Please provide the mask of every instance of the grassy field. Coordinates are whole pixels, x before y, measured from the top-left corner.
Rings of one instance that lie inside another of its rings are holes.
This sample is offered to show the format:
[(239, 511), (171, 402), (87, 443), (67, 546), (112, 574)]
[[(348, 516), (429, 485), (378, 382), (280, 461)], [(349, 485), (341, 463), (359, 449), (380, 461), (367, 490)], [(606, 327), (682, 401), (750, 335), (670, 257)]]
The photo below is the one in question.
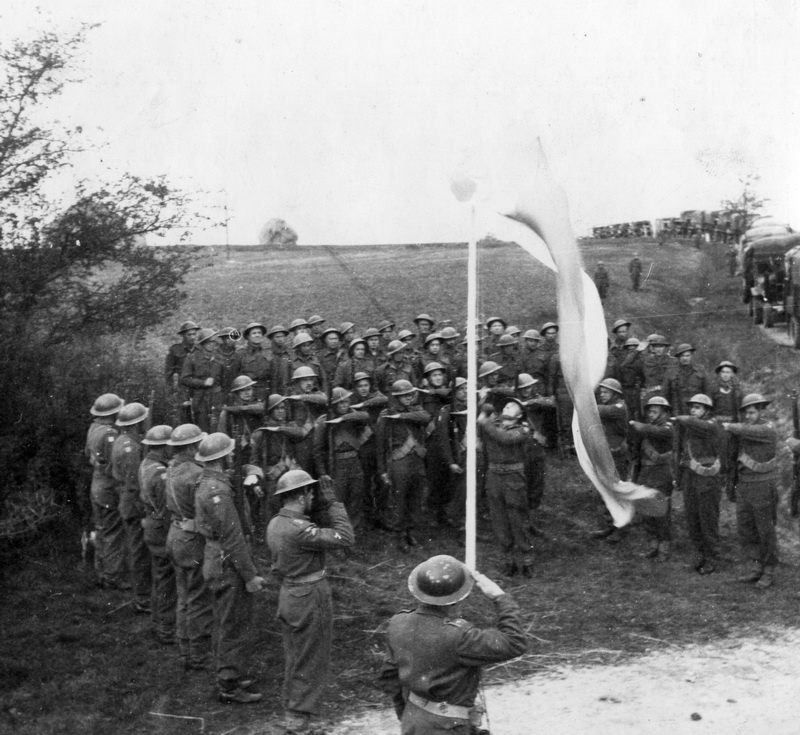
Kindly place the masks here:
[[(176, 651), (155, 645), (146, 619), (135, 616), (123, 593), (97, 591), (81, 561), (77, 526), (68, 518), (33, 547), (9, 553), (2, 561), (3, 603), (0, 618), (0, 731), (18, 733), (206, 733), (212, 735), (276, 732), (282, 659), (274, 588), (258, 596), (253, 672), (263, 683), (264, 701), (258, 705), (236, 708), (217, 703), (210, 675), (186, 674), (179, 668)], [(535, 541), (535, 576), (523, 583), (498, 577), (501, 560), (488, 540), (478, 543), (479, 567), (514, 592), (522, 604), (530, 638), (528, 655), (489, 672), (490, 678), (509, 678), (571, 665), (617, 662), (650, 650), (751, 634), (770, 635), (775, 625), (796, 625), (799, 554), (795, 524), (786, 517), (785, 497), (781, 507), (780, 538), (783, 561), (777, 586), (764, 593), (733, 583), (737, 553), (732, 506), (723, 500), (724, 553), (732, 560), (719, 573), (704, 578), (686, 568), (692, 552), (685, 534), (680, 493), (676, 499), (674, 556), (662, 565), (639, 558), (646, 538), (636, 522), (628, 539), (615, 548), (587, 537), (600, 518), (597, 496), (574, 461), (550, 456), (540, 524), (546, 534)], [(255, 318), (270, 325), (319, 312), (333, 323), (349, 319), (363, 329), (388, 316), (406, 326), (421, 310), (464, 327), (466, 291), (466, 252), (455, 248), (381, 247), (272, 253), (235, 251), (233, 262), (225, 262), (223, 250), (191, 278), (185, 311), (149, 337), (148, 345), (167, 345), (182, 318), (192, 318), (210, 326), (242, 326)], [(721, 253), (702, 254), (677, 242), (661, 248), (650, 242), (585, 241), (582, 246), (587, 270), (592, 273), (598, 259), (606, 263), (613, 282), (605, 310), (609, 322), (623, 315), (633, 320), (638, 337), (659, 330), (674, 342), (691, 341), (699, 348), (697, 359), (710, 366), (727, 357), (740, 365), (743, 383), (774, 398), (772, 415), (784, 437), (790, 435), (787, 390), (799, 380), (796, 353), (777, 345), (750, 324), (739, 300), (739, 280), (728, 278)], [(354, 557), (332, 559), (336, 621), (333, 686), (327, 697), (329, 717), (389, 704), (373, 684), (380, 658), (382, 625), (393, 612), (410, 604), (405, 581), (412, 566), (433, 553), (463, 554), (458, 538), (431, 527), (423, 534), (424, 548), (401, 557), (388, 536), (377, 532), (361, 541)], [(480, 256), (481, 314), (501, 314), (524, 329), (554, 318), (554, 277), (517, 247), (487, 249)], [(626, 264), (638, 249), (647, 274), (642, 292), (630, 291)], [(466, 616), (488, 621), (489, 606), (477, 596), (468, 602)], [(783, 455), (785, 495), (789, 480), (788, 457)], [(268, 569), (263, 550), (256, 549), (261, 570)]]

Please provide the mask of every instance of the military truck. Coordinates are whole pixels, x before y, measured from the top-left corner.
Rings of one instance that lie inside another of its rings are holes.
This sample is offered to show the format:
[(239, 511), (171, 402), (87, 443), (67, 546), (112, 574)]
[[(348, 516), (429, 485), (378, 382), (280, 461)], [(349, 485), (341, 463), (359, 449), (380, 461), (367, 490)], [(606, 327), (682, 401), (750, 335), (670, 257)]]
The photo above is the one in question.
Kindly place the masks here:
[(800, 349), (800, 244), (797, 244), (786, 253), (784, 260), (785, 279), (784, 288), (784, 312), (786, 316), (787, 328), (789, 336), (795, 349)]
[(743, 302), (749, 305), (749, 313), (755, 324), (762, 324), (771, 328), (779, 321), (784, 321), (786, 316), (784, 294), (787, 273), (785, 259), (787, 252), (800, 244), (800, 235), (791, 234), (763, 238), (745, 246), (742, 257), (743, 291)]

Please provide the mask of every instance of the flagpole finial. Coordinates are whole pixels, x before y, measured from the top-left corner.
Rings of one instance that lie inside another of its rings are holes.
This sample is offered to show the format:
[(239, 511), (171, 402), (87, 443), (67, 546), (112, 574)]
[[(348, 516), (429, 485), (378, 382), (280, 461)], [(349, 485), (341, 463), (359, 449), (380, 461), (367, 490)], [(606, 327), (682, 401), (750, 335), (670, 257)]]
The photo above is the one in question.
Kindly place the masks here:
[(464, 203), (470, 201), (477, 188), (474, 180), (468, 177), (456, 177), (451, 180), (451, 190), (458, 201)]

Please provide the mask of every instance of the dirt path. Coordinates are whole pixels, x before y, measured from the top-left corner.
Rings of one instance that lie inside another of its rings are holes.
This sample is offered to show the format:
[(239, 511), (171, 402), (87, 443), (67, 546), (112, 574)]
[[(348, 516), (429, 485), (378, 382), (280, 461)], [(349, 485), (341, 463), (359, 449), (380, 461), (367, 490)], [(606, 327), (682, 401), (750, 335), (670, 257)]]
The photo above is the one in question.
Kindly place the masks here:
[[(778, 628), (768, 640), (763, 637), (730, 639), (721, 643), (657, 652), (628, 664), (576, 669), (562, 668), (520, 681), (486, 688), (486, 697), (493, 735), (530, 735), (534, 733), (581, 735), (684, 735), (734, 735), (766, 731), (773, 735), (796, 735), (800, 730), (799, 691), (800, 671), (800, 629)], [(371, 735), (400, 732), (393, 712), (388, 709), (342, 722), (332, 733), (336, 735)]]

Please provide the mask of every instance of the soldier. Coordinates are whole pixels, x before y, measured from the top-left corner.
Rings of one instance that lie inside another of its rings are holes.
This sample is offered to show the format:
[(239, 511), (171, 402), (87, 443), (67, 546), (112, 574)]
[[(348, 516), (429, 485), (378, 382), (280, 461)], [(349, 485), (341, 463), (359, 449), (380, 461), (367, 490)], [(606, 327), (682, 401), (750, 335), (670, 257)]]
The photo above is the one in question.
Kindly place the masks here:
[(443, 449), (440, 434), (436, 430), (440, 412), (450, 401), (451, 391), (447, 384), (447, 376), (444, 366), (437, 362), (430, 362), (425, 366), (423, 382), (426, 386), (421, 392), (421, 406), (431, 417), (425, 429), (426, 439), (425, 443), (426, 451), (425, 457), (426, 477), (428, 485), (428, 507), (439, 526), (452, 526), (452, 521), (448, 518), (447, 510), (451, 499), (449, 482), (450, 474)]
[(467, 416), (467, 382), (465, 378), (458, 377), (455, 381), (451, 403), (441, 408), (436, 425), (443, 459), (449, 470), (448, 486), (446, 494), (450, 501), (446, 515), (454, 525), (463, 530), (466, 510), (466, 438)]
[(342, 347), (345, 354), (349, 348), (350, 343), (357, 337), (354, 322), (345, 321), (339, 327), (341, 338)]
[(288, 411), (285, 397), (278, 394), (273, 394), (268, 397), (263, 425), (254, 431), (250, 447), (249, 472), (244, 482), (246, 488), (252, 488), (254, 493), (263, 498), (266, 507), (265, 520), (267, 525), (280, 509), (280, 503), (275, 497), (277, 482), (281, 475), (289, 470), (300, 468), (295, 459), (295, 444), (304, 440), (306, 436), (303, 429), (288, 420)]
[[(532, 516), (535, 510), (539, 508), (544, 493), (545, 477), (545, 456), (544, 449), (547, 445), (547, 440), (544, 434), (546, 411), (552, 407), (553, 403), (552, 398), (541, 395), (538, 391), (539, 382), (529, 374), (522, 373), (518, 376), (516, 397), (523, 407), (526, 421), (531, 430), (532, 437), (527, 446), (526, 466), (525, 471), (529, 512)], [(536, 532), (537, 530), (531, 519), (531, 528)]]
[(264, 403), (256, 399), (254, 389), (257, 384), (253, 379), (245, 375), (240, 375), (233, 380), (228, 397), (228, 401), (222, 408), (218, 422), (220, 430), (232, 437), (238, 432), (248, 438), (259, 425), (265, 409)]
[(323, 326), (327, 321), (319, 315), (312, 315), (307, 321), (309, 332), (314, 340), (313, 351), (316, 353), (320, 351), (324, 348), (324, 342), (322, 338), (322, 335), (324, 328)]
[(111, 454), (111, 472), (119, 488), (119, 511), (122, 519), (126, 542), (127, 558), (133, 586), (134, 608), (137, 613), (150, 614), (152, 585), (151, 564), (149, 553), (145, 541), (141, 522), (144, 516), (144, 509), (140, 498), (139, 475), (138, 471), (142, 458), (141, 438), (144, 431), (144, 422), (149, 418), (149, 411), (143, 404), (134, 402), (123, 406), (119, 412), (115, 423), (120, 433), (114, 442)]
[(235, 328), (227, 327), (217, 331), (217, 336), (220, 340), (218, 347), (218, 354), (223, 367), (221, 385), (222, 383), (223, 394), (230, 390), (230, 386), (237, 374), (233, 370), (233, 363), (237, 356), (237, 342), (241, 335)]
[(543, 340), (539, 332), (534, 329), (529, 329), (523, 335), (523, 342), (520, 353), (520, 365), (521, 371), (528, 374), (546, 386), (547, 380), (547, 360), (544, 356), (544, 353), (540, 350), (540, 346)]
[(497, 342), (498, 352), (490, 356), (490, 360), (497, 363), (500, 367), (498, 374), (498, 385), (515, 388), (518, 376), (522, 370), (521, 362), (518, 351), (518, 342), (516, 338), (509, 334), (502, 334)]
[(700, 393), (705, 394), (709, 393), (705, 369), (693, 363), (693, 354), (696, 350), (688, 342), (678, 346), (675, 355), (679, 362), (674, 376), (671, 389), (673, 405), (677, 413), (685, 415), (688, 411), (688, 400), (694, 395)]
[(602, 302), (606, 299), (610, 285), (610, 278), (603, 261), (598, 261), (598, 263), (593, 278), (599, 296)]
[(628, 268), (632, 284), (633, 291), (640, 291), (640, 286), (641, 274), (643, 269), (641, 261), (638, 256), (638, 253), (634, 253), (630, 262)]
[(381, 340), (379, 331), (375, 327), (370, 327), (363, 333), (362, 338), (366, 344), (365, 358), (371, 366), (370, 374), (372, 373), (384, 362), (385, 358), (384, 352), (381, 347)]
[(742, 399), (741, 387), (736, 379), (738, 369), (736, 365), (729, 361), (721, 361), (715, 369), (716, 378), (712, 381), (709, 394), (713, 402), (717, 422), (733, 422), (738, 414), (738, 408)]
[(478, 373), (479, 388), (478, 391), (478, 407), (480, 408), (485, 405), (491, 405), (495, 413), (499, 413), (507, 400), (515, 395), (513, 387), (506, 385), (499, 385), (499, 374), (502, 367), (493, 361), (485, 361), (480, 365)]
[(355, 533), (360, 529), (364, 514), (364, 476), (359, 454), (360, 447), (372, 432), (368, 427), (370, 417), (367, 412), (352, 409), (350, 405), (351, 392), (341, 387), (333, 388), (329, 404), (329, 412), (320, 416), (315, 423), (313, 442), (315, 468), (322, 488), (333, 485), (337, 498), (345, 505)]
[(156, 641), (165, 645), (174, 645), (177, 595), (174, 569), (167, 551), (167, 538), (170, 522), (170, 514), (166, 504), (166, 477), (170, 451), (167, 445), (173, 429), (165, 424), (150, 428), (142, 442), (148, 450), (138, 469), (141, 502), (144, 506), (145, 516), (141, 521), (144, 531), (144, 540), (150, 553), (152, 585), (152, 619), (154, 624)]
[(281, 581), (277, 615), (283, 631), (285, 666), (282, 696), (285, 713), (285, 732), (292, 733), (315, 731), (310, 719), (318, 715), (322, 696), (329, 677), (333, 616), (331, 592), (326, 578), (325, 551), (350, 548), (354, 542), (353, 530), (344, 505), (338, 501), (332, 487), (322, 489), (322, 502), (326, 505), (331, 527), (320, 528), (307, 517), (312, 508), (315, 479), (301, 470), (292, 470), (283, 475), (277, 483), (276, 494), (282, 504), (279, 514), (272, 519), (268, 528), (268, 542), (273, 562), (272, 571)]
[(408, 355), (408, 345), (399, 340), (394, 340), (387, 349), (387, 361), (379, 367), (375, 377), (377, 385), (382, 392), (388, 392), (397, 380), (406, 380), (415, 385), (419, 382), (418, 372)]
[(245, 327), (243, 334), (246, 343), (245, 347), (236, 353), (229, 370), (232, 376), (246, 376), (255, 381), (254, 389), (257, 400), (263, 401), (272, 389), (274, 365), (273, 358), (264, 343), (267, 330), (263, 324), (256, 322), (252, 322)]
[(539, 348), (544, 353), (548, 363), (553, 354), (558, 352), (558, 344), (557, 337), (559, 329), (558, 325), (553, 322), (546, 322), (538, 332), (545, 338)]
[(713, 405), (708, 395), (698, 394), (689, 400), (690, 415), (678, 415), (673, 420), (678, 426), (677, 444), (679, 461), (677, 483), (684, 493), (684, 504), (689, 536), (696, 550), (693, 562), (693, 568), (701, 574), (708, 574), (716, 571), (719, 554), (719, 507), (721, 499), (722, 462), (721, 449), (722, 438), (719, 426), (712, 418)]
[(266, 334), (271, 343), (272, 363), (272, 383), (270, 388), (274, 393), (284, 394), (289, 390), (292, 372), (291, 367), (292, 355), (289, 348), (288, 338), (289, 332), (285, 327), (279, 324), (272, 327)]
[(328, 400), (326, 395), (317, 386), (318, 375), (311, 367), (301, 366), (296, 369), (292, 375), (292, 393), (286, 398), (290, 403), (290, 421), (302, 430), (304, 439), (295, 443), (294, 448), (295, 458), (300, 467), (310, 474), (314, 474), (313, 447), (313, 435), (314, 425), (318, 417), (325, 412)]
[(174, 568), (177, 594), (176, 631), (180, 654), (185, 670), (207, 670), (210, 662), (213, 621), (213, 598), (203, 579), (202, 570), (205, 543), (195, 524), (195, 490), (202, 474), (202, 467), (194, 458), (200, 443), (208, 435), (194, 424), (184, 424), (173, 429), (167, 445), (173, 447), (174, 454), (168, 465), (166, 479), (166, 503), (171, 515), (171, 522), (167, 537), (167, 550)]
[(369, 416), (369, 420), (364, 432), (365, 437), (358, 450), (365, 480), (364, 491), (365, 518), (366, 522), (377, 528), (385, 528), (388, 520), (384, 518), (387, 506), (387, 500), (384, 486), (380, 479), (377, 463), (376, 427), (379, 416), (388, 403), (388, 398), (374, 387), (374, 378), (367, 373), (359, 372), (354, 375), (354, 394), (351, 398), (351, 408), (361, 411), (366, 411)]
[(616, 373), (616, 367), (621, 363), (624, 358), (626, 349), (625, 347), (631, 322), (624, 319), (619, 319), (615, 321), (611, 331), (613, 336), (609, 349), (609, 366), (612, 368), (608, 372), (605, 377), (614, 377), (619, 379)]
[(412, 345), (419, 351), (423, 348), (426, 337), (433, 332), (435, 320), (426, 313), (421, 313), (413, 321), (417, 329), (417, 334)]
[(351, 390), (354, 385), (354, 377), (357, 372), (366, 372), (371, 375), (374, 371), (372, 360), (366, 358), (367, 343), (362, 339), (356, 339), (351, 342), (348, 352), (350, 358), (342, 361), (338, 365), (331, 385)]
[(478, 417), (478, 432), (486, 459), (486, 470), (485, 485), (494, 535), (506, 560), (503, 575), (513, 576), (519, 573), (527, 577), (532, 573), (532, 550), (526, 527), (528, 514), (527, 489), (525, 470), (527, 447), (530, 437), (530, 429), (523, 420), (524, 409), (516, 398), (510, 398), (504, 406), (498, 417), (490, 405), (484, 405)]
[(445, 372), (445, 385), (450, 385), (455, 376), (449, 359), (442, 351), (443, 342), (439, 333), (433, 332), (426, 336), (423, 347), (417, 357), (417, 370), (419, 375), (423, 375), (423, 382), (425, 369), (428, 364), (435, 362), (441, 365)]
[(499, 350), (498, 342), (500, 338), (505, 332), (507, 325), (506, 321), (499, 317), (495, 316), (491, 316), (486, 320), (485, 325), (488, 335), (483, 346), (484, 350), (483, 354), (487, 357), (495, 353)]
[(669, 418), (670, 406), (666, 399), (657, 395), (649, 400), (646, 407), (646, 423), (633, 420), (629, 422), (634, 434), (634, 467), (632, 475), (632, 481), (660, 491), (668, 498), (667, 513), (661, 517), (644, 517), (644, 525), (651, 539), (649, 548), (644, 556), (663, 563), (669, 556), (671, 539), (670, 517), (671, 511), (671, 496), (673, 488), (672, 454), (673, 446), (673, 427)]
[(211, 426), (212, 418), (220, 409), (223, 395), (221, 384), (223, 366), (217, 354), (215, 331), (211, 329), (202, 329), (198, 338), (197, 347), (185, 360), (181, 375), (181, 384), (189, 390), (192, 414), (196, 423), (205, 431)]
[(262, 694), (252, 690), (253, 681), (245, 678), (252, 643), (250, 634), (253, 616), (252, 594), (266, 588), (266, 582), (256, 571), (243, 534), (240, 519), (234, 504), (232, 488), (224, 467), (224, 458), (233, 451), (235, 442), (222, 432), (211, 434), (201, 441), (194, 459), (203, 464), (202, 475), (195, 494), (195, 521), (197, 529), (204, 537), (206, 550), (203, 566), (203, 576), (214, 597), (217, 684), (219, 700), (228, 703), (252, 703), (261, 700)]
[(309, 334), (312, 338), (312, 342), (314, 338), (310, 333), (310, 327), (307, 321), (302, 318), (296, 318), (290, 323), (289, 330), (289, 339), (293, 343), (296, 337), (301, 334)]
[(394, 339), (393, 332), (395, 325), (395, 323), (389, 320), (382, 320), (378, 325), (377, 329), (380, 335), (380, 343), (381, 351), (385, 354), (389, 344)]
[(180, 386), (180, 380), (183, 364), (186, 358), (194, 349), (200, 328), (195, 322), (185, 320), (178, 331), (182, 341), (169, 347), (166, 357), (165, 370), (165, 380), (168, 387), (172, 391), (173, 401), (173, 414), (176, 421), (188, 416), (189, 412), (188, 398), (185, 391)]
[(554, 396), (556, 407), (556, 416), (558, 427), (558, 444), (561, 455), (574, 450), (572, 431), (572, 421), (574, 410), (573, 402), (568, 390), (561, 365), (560, 353), (556, 352), (551, 355), (549, 365), (549, 379), (550, 393)]
[(652, 397), (659, 395), (669, 400), (672, 384), (676, 374), (678, 365), (677, 360), (666, 352), (670, 344), (662, 334), (652, 334), (636, 348), (641, 352), (648, 350), (642, 359), (642, 366), (644, 381), (640, 398), (642, 407)]
[[(419, 603), (416, 609), (401, 611), (390, 620), (387, 631), (387, 648), (379, 680), (380, 687), (392, 696), (402, 734), (447, 733), (453, 735), (487, 732), (478, 728), (482, 716), (474, 706), (479, 693), (481, 666), (510, 660), (526, 651), (526, 639), (517, 603), (495, 583), (480, 573), (471, 571), (454, 557), (439, 555), (431, 558), (416, 567), (409, 576), (408, 587)], [(498, 620), (497, 628), (479, 630), (460, 616), (460, 602), (470, 594), (474, 582), (493, 603)]]
[(745, 554), (749, 557), (751, 568), (738, 581), (745, 583), (754, 583), (760, 589), (767, 589), (773, 585), (778, 561), (778, 547), (776, 531), (778, 492), (777, 435), (773, 424), (765, 420), (764, 412), (770, 402), (760, 394), (754, 393), (745, 396), (740, 407), (743, 423), (725, 421), (722, 425), (724, 430), (735, 437), (737, 456), (737, 480), (730, 500), (736, 503), (736, 516), (739, 539)]
[(132, 587), (125, 577), (124, 562), (125, 534), (119, 508), (120, 500), (119, 487), (112, 473), (112, 449), (118, 434), (114, 424), (124, 401), (115, 394), (107, 393), (97, 398), (89, 411), (94, 417), (87, 434), (85, 453), (93, 469), (90, 489), (94, 527), (96, 531), (95, 570), (98, 586), (108, 589), (128, 590)]
[(335, 384), (335, 378), (337, 369), (340, 363), (343, 359), (341, 348), (341, 333), (336, 329), (331, 327), (324, 330), (321, 335), (323, 344), (323, 348), (317, 351), (316, 356), (321, 366), (330, 385)]
[(393, 384), (391, 390), (395, 405), (381, 412), (377, 426), (377, 453), (378, 469), (385, 486), (390, 489), (394, 512), (392, 527), (399, 531), (398, 546), (401, 552), (407, 553), (410, 547), (419, 545), (413, 533), (423, 501), (425, 481), (425, 429), (432, 417), (418, 405), (415, 405), (417, 390), (408, 380), (400, 379)]
[(620, 382), (629, 418), (637, 421), (641, 418), (640, 399), (645, 378), (642, 360), (642, 354), (638, 349), (640, 342), (635, 338), (629, 338), (625, 343), (625, 350), (615, 368), (614, 377)]
[(315, 373), (320, 390), (327, 394), (329, 390), (329, 385), (326, 373), (323, 369), (318, 358), (312, 354), (312, 349), (313, 339), (306, 332), (300, 332), (293, 340), (292, 344), (295, 355), (291, 363), (291, 368), (293, 372), (302, 367), (309, 368)]

